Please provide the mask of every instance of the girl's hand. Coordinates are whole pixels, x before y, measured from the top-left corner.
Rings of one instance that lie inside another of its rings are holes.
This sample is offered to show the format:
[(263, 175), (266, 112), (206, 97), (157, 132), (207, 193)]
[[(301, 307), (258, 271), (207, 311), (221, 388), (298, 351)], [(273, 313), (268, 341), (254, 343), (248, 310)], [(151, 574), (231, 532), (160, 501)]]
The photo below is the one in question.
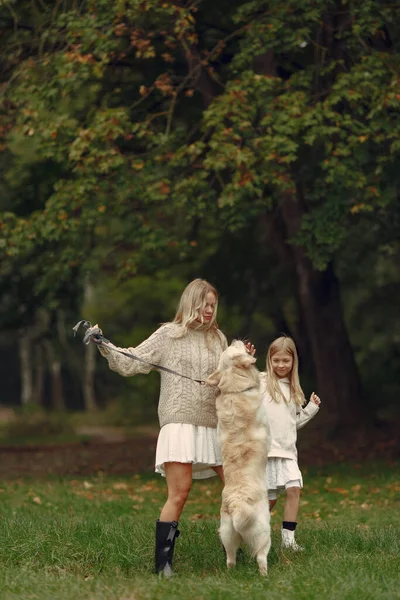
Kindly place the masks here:
[(249, 342), (249, 343), (246, 344), (246, 349), (248, 353), (252, 356), (254, 356), (256, 352), (254, 345)]
[(310, 397), (310, 401), (314, 403), (318, 406), (320, 406), (321, 402), (320, 398), (313, 392)]

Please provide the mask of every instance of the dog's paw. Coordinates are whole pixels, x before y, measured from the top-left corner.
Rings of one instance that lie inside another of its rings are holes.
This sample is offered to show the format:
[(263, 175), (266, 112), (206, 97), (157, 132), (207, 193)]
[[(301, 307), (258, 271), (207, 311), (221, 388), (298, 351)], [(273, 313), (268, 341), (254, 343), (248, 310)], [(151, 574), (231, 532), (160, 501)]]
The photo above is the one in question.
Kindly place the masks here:
[(263, 576), (268, 576), (268, 567), (267, 562), (263, 560), (259, 560), (258, 563), (260, 574)]

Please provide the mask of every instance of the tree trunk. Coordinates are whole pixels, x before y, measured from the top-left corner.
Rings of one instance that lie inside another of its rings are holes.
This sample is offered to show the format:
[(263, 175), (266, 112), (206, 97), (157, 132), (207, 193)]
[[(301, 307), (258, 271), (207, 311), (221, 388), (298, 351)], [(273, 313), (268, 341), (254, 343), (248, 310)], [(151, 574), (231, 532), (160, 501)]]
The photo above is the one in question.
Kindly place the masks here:
[[(356, 424), (361, 420), (368, 421), (368, 414), (362, 401), (361, 387), (353, 353), (345, 326), (340, 298), (339, 283), (335, 275), (332, 263), (324, 272), (316, 271), (300, 245), (290, 245), (289, 249), (296, 276), (299, 302), (306, 331), (311, 350), (317, 381), (317, 391), (321, 396), (323, 404), (320, 420), (328, 420), (338, 426), (350, 426)], [(285, 244), (298, 233), (305, 210), (299, 190), (283, 198), (280, 209), (284, 227), (281, 243)], [(256, 72), (276, 76), (277, 69), (276, 58), (272, 49), (254, 58), (254, 68)], [(343, 45), (331, 35), (329, 46), (331, 54), (340, 57)], [(344, 26), (348, 15), (343, 13), (341, 20), (336, 26)], [(280, 247), (280, 254), (283, 259), (286, 252)]]
[[(84, 369), (82, 377), (82, 391), (84, 402), (85, 410), (89, 412), (97, 411), (97, 406), (94, 387), (96, 360), (96, 349), (94, 344), (90, 343), (86, 348), (85, 354)], [(84, 297), (85, 303), (90, 303), (93, 297), (93, 287), (87, 279), (84, 286)]]
[(44, 357), (44, 349), (42, 344), (37, 344), (35, 351), (35, 373), (33, 395), (33, 400), (35, 404), (40, 405), (44, 405), (44, 399), (45, 379), (46, 373)]
[(33, 385), (31, 345), (30, 340), (23, 335), (20, 336), (19, 343), (20, 373), (21, 381), (21, 405), (23, 406), (32, 402), (33, 396)]
[(50, 340), (46, 340), (45, 345), (51, 379), (51, 404), (53, 409), (60, 411), (65, 410), (65, 403), (64, 399), (62, 378), (61, 371), (61, 364), (55, 352), (53, 344)]
[[(339, 285), (331, 263), (324, 272), (316, 271), (301, 246), (291, 245), (297, 280), (298, 296), (310, 344), (317, 380), (317, 392), (322, 398), (326, 417), (337, 426), (352, 426), (367, 418), (365, 405), (362, 401), (361, 387), (353, 352), (349, 340), (344, 321), (341, 303)], [(281, 207), (288, 240), (292, 239), (299, 230), (304, 211), (297, 194), (285, 197)]]
[(92, 412), (97, 410), (97, 406), (94, 388), (95, 363), (96, 355), (96, 349), (94, 344), (90, 344), (86, 346), (85, 355), (85, 361), (82, 385), (82, 389), (85, 407), (85, 411)]
[(32, 358), (32, 345), (37, 342), (48, 329), (50, 321), (50, 316), (48, 312), (44, 310), (37, 310), (35, 323), (30, 327), (21, 328), (19, 332), (19, 345), (20, 367), (21, 389), (21, 405), (29, 404), (35, 401), (35, 393), (33, 379), (33, 374), (34, 368)]
[[(285, 226), (282, 222), (282, 218), (277, 210), (273, 212), (260, 215), (259, 221), (260, 229), (260, 242), (263, 246), (268, 245), (273, 251), (281, 267), (289, 272), (289, 276), (293, 281), (296, 277), (296, 273), (293, 259), (291, 246), (287, 243), (286, 236)], [(290, 335), (294, 339), (300, 358), (308, 355), (310, 350), (308, 337), (304, 322), (304, 318), (301, 311), (297, 322), (289, 324), (286, 319), (282, 308), (276, 310), (275, 314), (271, 314), (276, 331)]]

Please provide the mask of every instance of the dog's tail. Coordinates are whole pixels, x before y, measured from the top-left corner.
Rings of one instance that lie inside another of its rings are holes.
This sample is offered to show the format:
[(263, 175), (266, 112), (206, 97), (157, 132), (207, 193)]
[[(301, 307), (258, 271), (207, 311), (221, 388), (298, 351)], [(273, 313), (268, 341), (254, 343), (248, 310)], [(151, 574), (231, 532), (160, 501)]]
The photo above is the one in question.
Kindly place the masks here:
[(241, 503), (235, 507), (232, 517), (233, 525), (236, 531), (240, 533), (240, 532), (249, 527), (250, 524), (256, 519), (257, 515), (256, 511), (254, 507), (246, 503)]
[[(260, 551), (265, 551), (268, 553), (271, 544), (269, 520), (260, 519), (260, 507), (256, 508), (246, 503), (242, 503), (237, 506), (232, 514), (233, 527), (240, 535), (248, 547), (252, 557), (257, 556)], [(254, 522), (260, 521), (259, 526), (253, 528)]]

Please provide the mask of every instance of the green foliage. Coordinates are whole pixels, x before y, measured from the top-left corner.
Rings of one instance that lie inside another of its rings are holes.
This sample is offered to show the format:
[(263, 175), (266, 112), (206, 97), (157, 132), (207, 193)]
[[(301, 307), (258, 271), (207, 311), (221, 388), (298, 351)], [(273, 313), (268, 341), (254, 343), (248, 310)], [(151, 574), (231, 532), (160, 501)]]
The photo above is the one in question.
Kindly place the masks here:
[[(72, 311), (82, 301), (82, 280), (106, 281), (108, 290), (128, 278), (174, 270), (177, 275), (171, 285), (158, 281), (154, 288), (167, 303), (153, 306), (152, 285), (122, 290), (119, 299), (110, 298), (100, 283), (97, 290), (108, 299), (92, 308), (107, 323), (132, 299), (150, 311), (119, 316), (110, 337), (124, 345), (138, 342), (171, 313), (172, 298), (188, 277), (202, 272), (217, 273), (221, 288), (231, 294), (223, 313), (229, 331), (251, 330), (251, 319), (243, 316), (249, 306), (265, 329), (254, 333), (264, 345), (278, 325), (302, 335), (295, 304), (294, 271), (285, 258), (278, 261), (262, 247), (274, 243), (272, 232), (254, 235), (256, 273), (250, 276), (239, 258), (247, 252), (245, 236), (252, 236), (252, 226), (264, 218), (279, 217), (285, 203), (296, 198), (302, 209), (301, 221), (282, 233), (282, 246), (302, 246), (316, 269), (323, 271), (332, 261), (341, 266), (351, 259), (355, 235), (361, 257), (380, 245), (389, 272), (397, 265), (399, 229), (397, 215), (399, 181), (400, 7), (389, 0), (361, 2), (279, 0), (224, 1), (183, 4), (153, 0), (89, 1), (77, 7), (74, 1), (53, 5), (27, 1), (0, 6), (0, 25), (5, 40), (0, 56), (2, 82), (0, 92), (0, 168), (5, 174), (0, 186), (0, 277), (5, 294), (0, 307), (6, 327), (20, 327), (33, 319), (38, 308)], [(360, 294), (345, 280), (346, 316), (359, 364), (365, 368), (368, 388), (375, 336), (390, 355), (396, 342), (381, 319), (365, 319), (362, 335), (354, 323), (354, 311), (376, 306), (377, 289), (371, 284)], [(229, 259), (222, 244), (236, 243), (235, 267), (221, 267), (218, 255)], [(373, 234), (367, 243), (363, 232), (368, 230)], [(371, 270), (381, 269), (378, 257)], [(390, 276), (397, 296), (396, 276)]]
[[(301, 188), (307, 210), (296, 243), (304, 245), (317, 267), (322, 269), (345, 243), (353, 222), (363, 218), (363, 213), (391, 205), (397, 200), (398, 122), (399, 86), (398, 82), (399, 56), (387, 28), (396, 30), (400, 11), (387, 3), (346, 5), (329, 40), (326, 32), (338, 10), (335, 2), (318, 2), (306, 7), (301, 0), (286, 3), (257, 1), (231, 5), (228, 40), (219, 39), (214, 49), (209, 49), (200, 10), (159, 2), (89, 3), (84, 12), (63, 12), (42, 32), (43, 48), (19, 63), (3, 102), (4, 109), (12, 96), (12, 117), (5, 140), (17, 166), (23, 155), (25, 165), (51, 160), (64, 171), (40, 211), (13, 227), (6, 227), (6, 243), (14, 248), (10, 254), (30, 255), (33, 244), (55, 244), (65, 268), (58, 275), (65, 280), (71, 260), (81, 266), (99, 241), (98, 233), (116, 235), (105, 227), (110, 214), (130, 223), (130, 230), (122, 232), (126, 241), (141, 238), (131, 250), (135, 262), (149, 266), (169, 241), (179, 245), (192, 220), (213, 213), (233, 229), (241, 228), (254, 216), (279, 204), (282, 197)], [(202, 116), (192, 98), (201, 69), (206, 67), (222, 86)], [(92, 243), (73, 259), (66, 250), (88, 235)], [(230, 43), (239, 43), (229, 72), (222, 68), (224, 53), (229, 61)], [(194, 110), (201, 118), (201, 130), (190, 134)], [(176, 228), (170, 218), (179, 210), (185, 213)], [(16, 173), (11, 166), (8, 177), (12, 181)], [(267, 55), (273, 53), (272, 63), (267, 67)], [(136, 216), (139, 211), (146, 216), (145, 222)], [(204, 63), (193, 63), (197, 55)], [(45, 46), (53, 38), (57, 44)]]

